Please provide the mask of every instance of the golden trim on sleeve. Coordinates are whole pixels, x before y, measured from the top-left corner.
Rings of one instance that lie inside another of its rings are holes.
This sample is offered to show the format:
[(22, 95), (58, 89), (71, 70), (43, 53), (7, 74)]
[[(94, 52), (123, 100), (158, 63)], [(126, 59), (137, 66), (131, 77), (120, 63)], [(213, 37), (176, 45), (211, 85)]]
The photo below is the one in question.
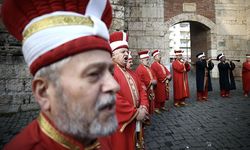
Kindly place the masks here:
[(129, 124), (135, 119), (139, 112), (137, 110), (136, 112), (131, 118), (131, 119), (123, 124), (120, 130), (120, 132), (123, 132), (128, 124)]

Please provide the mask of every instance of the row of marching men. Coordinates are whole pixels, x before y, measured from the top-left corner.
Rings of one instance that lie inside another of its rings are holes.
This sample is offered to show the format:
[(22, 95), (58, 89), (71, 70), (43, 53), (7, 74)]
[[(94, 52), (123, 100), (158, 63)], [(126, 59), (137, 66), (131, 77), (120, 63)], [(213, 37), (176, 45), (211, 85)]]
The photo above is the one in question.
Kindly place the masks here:
[[(120, 90), (116, 95), (116, 113), (119, 125), (117, 131), (109, 137), (111, 140), (113, 149), (118, 149), (131, 150), (135, 148), (140, 149), (144, 149), (143, 134), (143, 125), (150, 124), (150, 116), (155, 112), (159, 114), (160, 113), (167, 110), (165, 107), (165, 103), (169, 98), (169, 83), (173, 78), (174, 105), (176, 107), (185, 106), (188, 104), (184, 101), (190, 96), (188, 81), (188, 72), (190, 71), (191, 67), (188, 61), (183, 61), (182, 56), (183, 51), (179, 50), (175, 51), (176, 58), (172, 63), (173, 77), (170, 72), (161, 62), (161, 52), (158, 50), (154, 50), (149, 56), (149, 50), (145, 50), (138, 52), (141, 63), (134, 72), (130, 68), (132, 64), (132, 57), (129, 53), (128, 36), (125, 32), (114, 32), (110, 37), (110, 43), (113, 51), (112, 55), (112, 59), (115, 65), (114, 72), (114, 77), (120, 86)], [(214, 65), (210, 59), (206, 59), (204, 53), (197, 54), (198, 60), (196, 63), (197, 99), (199, 101), (206, 101), (208, 98), (208, 92), (212, 89), (211, 85), (210, 70), (213, 70)], [(235, 67), (234, 63), (231, 60), (229, 63), (225, 61), (225, 57), (223, 54), (219, 54), (217, 59), (221, 61), (218, 65), (220, 77), (220, 84), (221, 96), (225, 97), (229, 96), (229, 92), (231, 89), (235, 89), (235, 84), (233, 84), (232, 71)], [(248, 89), (249, 87), (249, 57), (248, 59), (246, 72), (248, 73)], [(151, 66), (149, 61), (150, 57), (153, 57), (154, 61)]]
[[(143, 127), (146, 124), (150, 124), (150, 116), (154, 113), (152, 112), (160, 113), (167, 110), (165, 107), (165, 103), (169, 98), (169, 83), (172, 79), (172, 76), (168, 69), (161, 63), (161, 52), (158, 50), (154, 50), (151, 55), (153, 57), (154, 61), (151, 66), (149, 62), (150, 56), (148, 50), (141, 51), (138, 53), (141, 63), (135, 71), (130, 70), (132, 58), (129, 54), (128, 35), (124, 32), (118, 31), (111, 34), (110, 39), (110, 43), (112, 50), (112, 59), (115, 65), (114, 70), (114, 77), (120, 86), (120, 90), (116, 93), (116, 114), (118, 121), (118, 128), (116, 132), (104, 139), (107, 141), (110, 140), (114, 149), (129, 150), (136, 149), (144, 149), (144, 145), (143, 136), (144, 136)], [(181, 62), (182, 55), (182, 51), (175, 51), (177, 59), (171, 64), (175, 70), (173, 75), (174, 87), (174, 91), (175, 106), (186, 106), (185, 99), (189, 97), (189, 91), (188, 86), (187, 73), (191, 68), (188, 62)]]

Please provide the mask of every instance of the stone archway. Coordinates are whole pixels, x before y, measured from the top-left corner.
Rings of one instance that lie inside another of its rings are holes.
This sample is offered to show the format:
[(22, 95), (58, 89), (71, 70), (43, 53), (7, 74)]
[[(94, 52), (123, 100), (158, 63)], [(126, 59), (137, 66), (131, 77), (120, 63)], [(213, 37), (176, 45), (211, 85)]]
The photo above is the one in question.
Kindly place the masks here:
[[(175, 16), (164, 23), (165, 27), (164, 29), (165, 33), (164, 38), (164, 46), (166, 50), (170, 49), (169, 48), (169, 35), (170, 33), (169, 28), (174, 25), (181, 22), (196, 22), (206, 27), (207, 28), (209, 33), (207, 35), (207, 41), (209, 44), (209, 49), (207, 49), (207, 54), (212, 57), (216, 57), (217, 53), (216, 46), (216, 26), (214, 22), (213, 22), (209, 19), (205, 17), (200, 15), (190, 14), (184, 14), (186, 13)], [(164, 52), (164, 56), (166, 59), (164, 60), (169, 60), (169, 55), (167, 51), (166, 52)]]
[[(207, 47), (205, 49), (204, 47), (200, 49), (194, 46), (192, 50), (192, 43), (191, 46), (191, 52), (193, 52), (191, 58), (192, 61), (195, 61), (195, 56), (199, 51), (205, 51), (209, 57), (216, 58), (217, 54), (216, 33), (216, 26), (214, 22), (213, 22), (209, 19), (203, 16), (199, 15), (183, 13), (174, 17), (173, 17), (164, 23), (165, 26), (164, 31), (165, 31), (164, 38), (164, 49), (166, 50), (163, 55), (164, 59), (165, 60), (166, 60), (165, 64), (169, 63), (170, 58), (168, 50), (170, 49), (169, 44), (169, 37), (170, 33), (169, 28), (174, 25), (183, 22), (189, 22), (192, 27), (192, 25), (194, 26), (193, 29), (195, 29), (199, 30), (197, 27), (204, 31), (200, 34), (206, 34), (206, 39), (205, 37)], [(213, 77), (217, 76), (217, 72), (213, 70), (212, 75)], [(192, 40), (192, 32), (191, 34), (191, 42)], [(199, 42), (197, 39), (196, 42)]]

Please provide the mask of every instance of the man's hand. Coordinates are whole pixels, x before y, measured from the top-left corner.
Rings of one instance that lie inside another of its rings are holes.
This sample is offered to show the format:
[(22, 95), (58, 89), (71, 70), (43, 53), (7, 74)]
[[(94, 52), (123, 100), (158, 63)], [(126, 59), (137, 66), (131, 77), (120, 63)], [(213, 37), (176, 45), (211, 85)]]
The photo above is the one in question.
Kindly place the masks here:
[(157, 82), (154, 78), (151, 82), (152, 85), (156, 85), (157, 83)]
[(136, 119), (139, 121), (142, 121), (148, 118), (147, 116), (148, 114), (147, 110), (145, 106), (140, 106), (138, 109), (139, 112), (137, 116), (136, 115)]

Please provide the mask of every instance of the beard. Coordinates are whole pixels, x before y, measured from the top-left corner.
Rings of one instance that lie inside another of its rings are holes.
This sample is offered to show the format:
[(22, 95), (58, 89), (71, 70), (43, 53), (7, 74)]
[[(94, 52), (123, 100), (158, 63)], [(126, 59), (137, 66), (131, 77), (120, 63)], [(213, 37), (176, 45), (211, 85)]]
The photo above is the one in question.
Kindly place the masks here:
[[(78, 139), (89, 139), (96, 138), (100, 136), (104, 136), (109, 134), (115, 131), (118, 125), (117, 120), (115, 114), (112, 115), (107, 118), (104, 122), (99, 120), (98, 118), (101, 112), (100, 113), (100, 108), (115, 101), (115, 95), (111, 95), (104, 97), (98, 99), (94, 109), (88, 109), (95, 112), (93, 113), (89, 113), (84, 110), (83, 109), (82, 105), (78, 104), (73, 104), (71, 109), (68, 109), (71, 107), (67, 104), (70, 102), (74, 102), (74, 100), (70, 99), (68, 95), (67, 96), (61, 87), (62, 86), (56, 87), (57, 91), (57, 98), (58, 110), (59, 111), (55, 112), (54, 119), (56, 125), (58, 129), (64, 133), (68, 134)], [(89, 118), (88, 114), (94, 114), (94, 116)]]

